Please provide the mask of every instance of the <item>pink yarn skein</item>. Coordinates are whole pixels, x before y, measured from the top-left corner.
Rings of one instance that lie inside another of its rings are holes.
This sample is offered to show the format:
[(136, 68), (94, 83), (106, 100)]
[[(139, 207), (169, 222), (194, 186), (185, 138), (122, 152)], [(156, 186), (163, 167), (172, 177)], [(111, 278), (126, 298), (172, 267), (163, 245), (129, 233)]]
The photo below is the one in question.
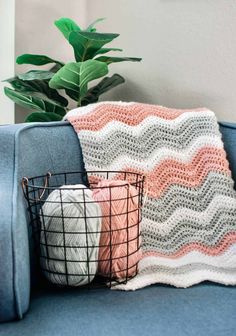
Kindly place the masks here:
[[(93, 197), (100, 206), (102, 211), (102, 229), (100, 237), (99, 259), (98, 266), (98, 273), (103, 276), (108, 276), (112, 275), (112, 278), (126, 278), (136, 274), (136, 266), (141, 257), (141, 251), (138, 250), (140, 245), (139, 230), (139, 225), (138, 225), (140, 213), (139, 208), (138, 192), (135, 187), (129, 185), (127, 181), (117, 180), (101, 180), (97, 185), (98, 189), (93, 189)], [(127, 197), (129, 197), (128, 202)]]

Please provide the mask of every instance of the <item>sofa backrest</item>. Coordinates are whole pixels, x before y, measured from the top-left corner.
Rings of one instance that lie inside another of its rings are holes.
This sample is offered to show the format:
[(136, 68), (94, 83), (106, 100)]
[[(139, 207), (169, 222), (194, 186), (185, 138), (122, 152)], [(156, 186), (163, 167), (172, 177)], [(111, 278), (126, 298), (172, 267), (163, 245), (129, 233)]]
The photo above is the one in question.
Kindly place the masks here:
[(232, 170), (232, 176), (235, 182), (235, 189), (236, 187), (236, 123), (234, 123), (220, 122), (220, 130), (222, 134), (222, 138), (224, 143), (224, 147), (227, 154), (227, 157), (229, 161), (231, 172)]

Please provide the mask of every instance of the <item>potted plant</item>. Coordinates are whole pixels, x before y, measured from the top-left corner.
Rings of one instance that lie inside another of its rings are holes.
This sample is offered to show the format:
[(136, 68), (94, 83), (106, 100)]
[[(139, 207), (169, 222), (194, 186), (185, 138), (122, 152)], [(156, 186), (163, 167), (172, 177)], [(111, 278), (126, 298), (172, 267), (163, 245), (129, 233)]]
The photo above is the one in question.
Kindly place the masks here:
[[(121, 52), (123, 49), (103, 47), (119, 36), (119, 34), (109, 33), (98, 33), (95, 28), (95, 24), (104, 19), (99, 19), (83, 30), (72, 20), (68, 18), (62, 18), (54, 22), (57, 28), (58, 28), (73, 48), (74, 52), (75, 61), (67, 63), (53, 59), (45, 55), (27, 54), (20, 55), (15, 61), (19, 64), (30, 64), (36, 66), (40, 66), (48, 64), (54, 65), (48, 70), (31, 70), (6, 80), (12, 87), (4, 87), (5, 94), (17, 104), (32, 111), (26, 119), (26, 122), (35, 122), (60, 121), (67, 112), (68, 108), (68, 98), (72, 99), (77, 106), (84, 106), (98, 101), (100, 95), (125, 82), (121, 75), (115, 74), (110, 77), (106, 76), (109, 71), (109, 65), (113, 63), (127, 61), (140, 61), (142, 58), (128, 57), (117, 57), (106, 55), (110, 52)], [(100, 82), (94, 86), (90, 87), (90, 82), (98, 78), (102, 78)]]

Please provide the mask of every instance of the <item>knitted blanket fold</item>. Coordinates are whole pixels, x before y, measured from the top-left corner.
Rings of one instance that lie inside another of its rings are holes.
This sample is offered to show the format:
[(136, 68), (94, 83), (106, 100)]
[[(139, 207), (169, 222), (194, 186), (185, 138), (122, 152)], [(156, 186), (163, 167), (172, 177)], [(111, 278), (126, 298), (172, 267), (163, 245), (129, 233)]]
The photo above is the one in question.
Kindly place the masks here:
[[(208, 280), (228, 285), (236, 285), (236, 192), (233, 188), (233, 183), (216, 118), (214, 113), (207, 109), (179, 110), (153, 105), (137, 103), (109, 102), (103, 102), (72, 110), (67, 114), (66, 119), (70, 121), (78, 135), (82, 148), (86, 170), (132, 171), (142, 173), (146, 176), (145, 189), (148, 195), (143, 211), (143, 219), (141, 224), (143, 257), (139, 264), (139, 274), (125, 285), (118, 285), (118, 289), (133, 290), (155, 283), (162, 283), (169, 284), (179, 287), (187, 287), (202, 281)], [(113, 178), (119, 178), (118, 174)]]

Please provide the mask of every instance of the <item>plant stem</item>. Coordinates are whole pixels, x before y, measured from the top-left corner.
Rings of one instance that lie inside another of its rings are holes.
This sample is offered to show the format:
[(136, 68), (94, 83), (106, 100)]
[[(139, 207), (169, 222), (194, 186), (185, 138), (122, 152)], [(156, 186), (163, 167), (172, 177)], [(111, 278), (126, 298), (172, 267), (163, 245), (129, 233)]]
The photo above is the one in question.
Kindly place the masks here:
[(77, 107), (81, 107), (81, 99), (80, 97), (77, 103)]

